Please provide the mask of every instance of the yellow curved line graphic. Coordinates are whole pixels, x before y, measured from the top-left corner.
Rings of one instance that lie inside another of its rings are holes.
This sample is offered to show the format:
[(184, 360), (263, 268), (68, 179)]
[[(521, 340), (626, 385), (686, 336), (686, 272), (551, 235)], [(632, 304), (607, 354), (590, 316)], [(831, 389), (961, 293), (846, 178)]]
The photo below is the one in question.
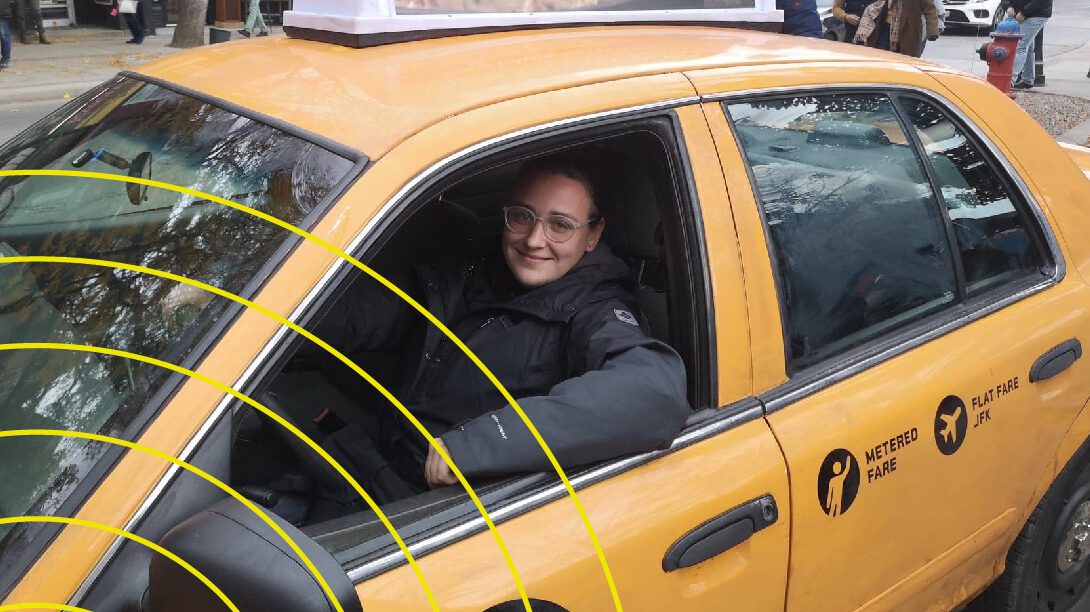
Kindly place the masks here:
[(37, 436), (72, 437), (113, 444), (140, 451), (172, 463), (204, 479), (220, 489), (241, 503), (260, 518), (280, 536), (303, 562), (319, 583), (328, 598), (338, 612), (344, 611), (328, 583), (307, 556), (279, 525), (254, 503), (214, 476), (193, 465), (153, 448), (123, 439), (97, 434), (65, 430), (35, 429), (21, 429), (19, 430), (0, 430), (0, 438)]
[(0, 525), (37, 522), (52, 523), (81, 526), (108, 532), (120, 537), (128, 539), (151, 549), (167, 557), (182, 567), (212, 590), (227, 607), (234, 612), (240, 612), (233, 603), (223, 592), (202, 573), (183, 559), (158, 544), (139, 536), (111, 526), (82, 519), (52, 516), (23, 516), (15, 517), (0, 518)]
[(56, 350), (97, 353), (139, 361), (174, 371), (203, 382), (246, 403), (274, 420), (299, 438), (326, 461), (356, 490), (375, 513), (394, 539), (412, 567), (434, 610), (438, 610), (438, 605), (413, 556), (392, 524), (374, 501), (351, 475), (323, 449), (293, 425), (267, 407), (230, 387), (203, 374), (164, 361), (138, 354), (114, 349), (85, 345), (54, 343), (8, 343), (0, 345), (0, 351), (11, 350)]
[(93, 612), (84, 608), (63, 604), (40, 602), (26, 602), (23, 603), (0, 605), (0, 612), (5, 612), (21, 610), (35, 610), (46, 609), (73, 612)]
[[(159, 270), (122, 262), (84, 258), (45, 256), (17, 256), (13, 257), (0, 257), (0, 265), (7, 263), (40, 263), (73, 264), (122, 269), (159, 277), (188, 285), (231, 300), (243, 306), (253, 309), (304, 336), (334, 356), (362, 377), (377, 390), (401, 412), (438, 452), (467, 492), (491, 531), (515, 581), (526, 608), (530, 610), (528, 597), (509, 551), (498, 530), (476, 493), (444, 449), (439, 446), (423, 425), (404, 405), (377, 380), (342, 353), (310, 332), (269, 309), (261, 305), (214, 286), (182, 276)], [(402, 546), (402, 551), (413, 566), (436, 611), (438, 606), (406, 546)], [(361, 488), (356, 485), (357, 490), (381, 518), (382, 513)], [(289, 425), (289, 431), (298, 436), (305, 438), (305, 434)], [(322, 450), (321, 455), (327, 462), (333, 462), (332, 458)], [(342, 476), (348, 477), (347, 472), (335, 465)], [(288, 424), (280, 419), (277, 414), (277, 423)], [(392, 524), (386, 524), (387, 528), (393, 530)], [(320, 448), (311, 442), (312, 448)], [(400, 537), (395, 534), (395, 538), (400, 542)]]
[[(65, 170), (0, 170), (0, 176), (47, 176), (88, 178), (146, 185), (180, 193), (217, 203), (257, 217), (310, 241), (351, 264), (385, 286), (410, 305), (435, 326), (470, 359), (484, 374), (516, 412), (540, 446), (564, 485), (577, 510), (595, 549), (607, 581), (616, 609), (621, 612), (622, 607), (616, 585), (600, 542), (585, 510), (567, 476), (544, 439), (518, 403), (491, 371), (455, 334), (419, 303), (386, 278), (336, 246), (308, 232), (267, 214), (214, 195), (183, 187), (152, 180), (105, 173)], [(527, 611), (532, 610), (524, 589), (519, 581), (519, 591)], [(448, 458), (444, 452), (437, 449), (442, 458), (449, 463)]]

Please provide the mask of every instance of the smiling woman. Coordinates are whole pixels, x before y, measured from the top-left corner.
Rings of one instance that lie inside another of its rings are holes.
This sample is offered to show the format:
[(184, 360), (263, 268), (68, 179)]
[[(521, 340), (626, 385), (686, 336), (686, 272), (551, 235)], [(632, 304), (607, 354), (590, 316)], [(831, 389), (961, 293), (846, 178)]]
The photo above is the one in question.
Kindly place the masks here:
[[(224, 197), (296, 225), (306, 226), (354, 166), (349, 159), (269, 125), (205, 101), (134, 79), (119, 77), (27, 131), (0, 151), (2, 170), (81, 170), (157, 180)], [(290, 234), (253, 216), (183, 194), (113, 181), (26, 175), (0, 178), (0, 257), (43, 255), (105, 259), (164, 270), (244, 295), (252, 292), (261, 281), (261, 269)], [(228, 302), (166, 279), (89, 266), (0, 262), (0, 342), (63, 342), (101, 346), (180, 363), (199, 359), (198, 342), (224, 314)], [(130, 438), (146, 417), (144, 408), (166, 374), (160, 369), (112, 357), (66, 354), (50, 351), (5, 351), (0, 354), (0, 429), (49, 428), (83, 431)], [(73, 491), (103, 455), (102, 445), (75, 439), (27, 438), (0, 442), (0, 514), (61, 514)], [(8, 570), (25, 543), (27, 527), (0, 529), (0, 576), (18, 576)]]

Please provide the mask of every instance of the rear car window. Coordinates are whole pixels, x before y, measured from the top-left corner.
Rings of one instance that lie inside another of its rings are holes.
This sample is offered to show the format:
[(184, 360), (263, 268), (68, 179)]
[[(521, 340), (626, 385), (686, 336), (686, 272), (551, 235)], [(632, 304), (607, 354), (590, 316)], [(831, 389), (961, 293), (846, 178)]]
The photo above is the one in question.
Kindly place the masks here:
[[(153, 179), (219, 196), (297, 226), (345, 180), (354, 162), (311, 142), (207, 101), (134, 79), (118, 78), (65, 107), (0, 149), (0, 167), (6, 170), (73, 169)], [(241, 294), (291, 234), (265, 220), (192, 195), (106, 180), (44, 176), (0, 177), (0, 256), (60, 256), (112, 260), (169, 272)], [(224, 311), (229, 301), (183, 284), (150, 275), (91, 265), (0, 262), (0, 343), (50, 342), (111, 348), (182, 364)], [(121, 437), (170, 371), (134, 360), (82, 352), (35, 349), (0, 351), (0, 430), (43, 428), (99, 433)], [(5, 516), (55, 513), (105, 449), (101, 445), (74, 438), (24, 437), (0, 439), (0, 513)], [(0, 528), (0, 576), (11, 557), (25, 542), (8, 525)]]
[(778, 268), (790, 370), (796, 371), (917, 320), (956, 301), (956, 276), (941, 213), (925, 173), (888, 97), (880, 94), (844, 94), (821, 96), (799, 96), (727, 105), (740, 144), (750, 166)]

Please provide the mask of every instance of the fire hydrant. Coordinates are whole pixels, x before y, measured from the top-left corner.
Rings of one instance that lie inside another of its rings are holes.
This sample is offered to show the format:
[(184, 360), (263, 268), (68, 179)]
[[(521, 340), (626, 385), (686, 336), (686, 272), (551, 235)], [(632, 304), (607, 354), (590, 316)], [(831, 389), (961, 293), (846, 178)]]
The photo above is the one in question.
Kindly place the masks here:
[(989, 67), (987, 77), (988, 81), (1010, 97), (1014, 97), (1011, 87), (1015, 57), (1018, 43), (1022, 36), (1019, 23), (1012, 18), (1008, 17), (997, 25), (994, 32), (990, 34), (992, 41), (985, 47), (980, 49), (980, 55), (987, 63)]

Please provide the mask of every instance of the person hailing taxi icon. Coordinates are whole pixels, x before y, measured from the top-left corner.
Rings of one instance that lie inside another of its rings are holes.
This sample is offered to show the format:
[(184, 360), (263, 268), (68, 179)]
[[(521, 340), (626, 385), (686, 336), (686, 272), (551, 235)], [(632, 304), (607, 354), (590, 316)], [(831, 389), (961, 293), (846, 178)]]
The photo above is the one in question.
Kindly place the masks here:
[(842, 512), (842, 507), (844, 490), (843, 483), (850, 471), (852, 458), (848, 455), (843, 464), (838, 461), (833, 464), (833, 475), (829, 480), (825, 506), (826, 511), (829, 516), (836, 517)]

